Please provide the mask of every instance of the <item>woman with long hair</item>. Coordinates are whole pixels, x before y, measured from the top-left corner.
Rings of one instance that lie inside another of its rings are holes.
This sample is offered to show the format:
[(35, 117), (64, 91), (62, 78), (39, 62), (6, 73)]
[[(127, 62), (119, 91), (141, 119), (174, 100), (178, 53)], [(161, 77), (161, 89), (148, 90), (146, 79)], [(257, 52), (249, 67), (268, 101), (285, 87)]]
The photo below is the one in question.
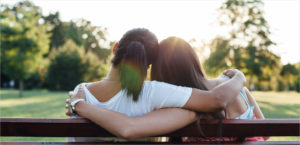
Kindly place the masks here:
[[(187, 42), (180, 38), (176, 37), (170, 37), (160, 42), (160, 53), (157, 55), (156, 60), (152, 66), (151, 79), (154, 80), (165, 82), (176, 85), (184, 86), (188, 87), (197, 88), (203, 90), (211, 90), (221, 84), (229, 80), (229, 78), (223, 75), (217, 78), (213, 79), (209, 79), (207, 78), (203, 69), (196, 54), (192, 48)], [(225, 108), (223, 111), (223, 116), (230, 119), (239, 118), (240, 115), (253, 107), (253, 111), (257, 118), (264, 118), (262, 113), (259, 107), (250, 93), (245, 86), (240, 92), (237, 97), (232, 100)], [(249, 104), (255, 105), (253, 106)]]
[[(156, 60), (152, 66), (151, 76), (152, 76), (151, 80), (155, 80), (188, 87), (197, 88), (203, 90), (210, 90), (214, 88), (220, 84), (225, 82), (231, 79), (223, 75), (214, 79), (209, 79), (207, 78), (198, 58), (196, 54), (192, 48), (187, 42), (180, 38), (176, 37), (170, 37), (160, 42), (160, 52), (157, 56)], [(202, 119), (264, 119), (264, 116), (255, 100), (249, 91), (245, 86), (240, 92), (240, 94), (229, 103), (225, 108), (225, 109), (219, 112), (208, 113), (204, 112), (199, 112), (199, 117)], [(236, 140), (236, 138), (184, 138), (184, 141), (188, 142), (201, 141), (206, 141), (213, 140), (218, 141), (222, 140), (225, 141)], [(254, 138), (246, 138), (249, 140), (264, 140), (260, 137), (256, 137)]]
[[(200, 112), (218, 112), (226, 108), (227, 104), (236, 98), (246, 82), (244, 75), (237, 70), (226, 71), (226, 73), (231, 79), (209, 90), (201, 90), (196, 88), (179, 86), (157, 81), (144, 81), (148, 68), (151, 63), (153, 68), (158, 63), (156, 59), (162, 48), (158, 48), (157, 40), (153, 34), (146, 29), (134, 29), (127, 32), (122, 38), (114, 51), (114, 56), (112, 60), (112, 67), (106, 78), (98, 82), (88, 83), (84, 83), (75, 89), (75, 93), (79, 88), (79, 93), (66, 102), (70, 105), (73, 112), (76, 111), (79, 115), (87, 118), (116, 135), (125, 138), (136, 138), (166, 133), (182, 127), (194, 121), (196, 117), (195, 113), (184, 109), (194, 110)], [(168, 107), (177, 107), (179, 108), (161, 109)], [(66, 114), (70, 115), (70, 111)], [(162, 110), (154, 111), (158, 109)]]

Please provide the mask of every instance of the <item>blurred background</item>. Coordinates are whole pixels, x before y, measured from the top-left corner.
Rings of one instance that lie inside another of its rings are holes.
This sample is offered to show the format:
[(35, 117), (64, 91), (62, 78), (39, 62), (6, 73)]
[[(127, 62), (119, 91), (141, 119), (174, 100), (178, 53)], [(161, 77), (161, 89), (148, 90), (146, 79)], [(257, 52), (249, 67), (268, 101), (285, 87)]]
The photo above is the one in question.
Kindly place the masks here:
[[(212, 78), (220, 75), (223, 70), (233, 68), (239, 69), (247, 76), (247, 86), (252, 92), (259, 104), (266, 118), (300, 118), (300, 36), (300, 1), (296, 0), (191, 0), (135, 1), (120, 1), (116, 0), (108, 1), (87, 0), (83, 1), (59, 0), (35, 0), (31, 1), (17, 0), (0, 0), (0, 46), (1, 68), (0, 117), (45, 117), (66, 118), (64, 108), (67, 91), (71, 90), (81, 82), (98, 81), (106, 75), (112, 54), (112, 47), (122, 36), (128, 30), (139, 27), (144, 27), (155, 33), (159, 40), (172, 36), (180, 37), (189, 42), (197, 53), (207, 75)], [(1, 140), (7, 140), (2, 136)]]

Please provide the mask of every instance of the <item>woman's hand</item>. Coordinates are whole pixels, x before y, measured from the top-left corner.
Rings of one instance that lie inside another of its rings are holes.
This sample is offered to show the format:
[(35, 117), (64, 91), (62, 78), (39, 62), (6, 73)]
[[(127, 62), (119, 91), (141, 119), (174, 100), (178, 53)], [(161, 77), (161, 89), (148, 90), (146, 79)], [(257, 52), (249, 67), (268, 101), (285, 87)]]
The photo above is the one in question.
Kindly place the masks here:
[(231, 78), (239, 73), (242, 73), (237, 69), (227, 69), (229, 70), (224, 70), (223, 73), (223, 75), (227, 76)]
[(71, 116), (75, 114), (71, 113), (70, 109), (71, 105), (70, 107), (71, 102), (72, 102), (78, 99), (85, 99), (85, 96), (83, 91), (82, 84), (80, 84), (78, 90), (78, 91), (75, 95), (73, 91), (69, 91), (69, 94), (68, 94), (70, 98), (66, 99), (66, 107), (67, 111), (66, 114), (67, 116)]
[(246, 78), (242, 72), (237, 69), (229, 69), (231, 70), (227, 70), (223, 71), (223, 75), (227, 76), (231, 78), (235, 77), (235, 76), (240, 78), (243, 82), (244, 86), (246, 83)]

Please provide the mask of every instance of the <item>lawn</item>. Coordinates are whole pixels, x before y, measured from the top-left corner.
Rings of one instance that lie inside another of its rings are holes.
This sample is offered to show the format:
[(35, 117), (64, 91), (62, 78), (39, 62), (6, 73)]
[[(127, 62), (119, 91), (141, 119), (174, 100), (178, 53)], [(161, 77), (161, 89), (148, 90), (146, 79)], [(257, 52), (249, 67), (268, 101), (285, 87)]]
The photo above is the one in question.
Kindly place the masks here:
[[(67, 97), (67, 92), (52, 92), (45, 90), (38, 90), (24, 91), (24, 98), (18, 98), (18, 90), (10, 90), (0, 89), (0, 117), (20, 117), (43, 118), (67, 118), (64, 113), (65, 113), (65, 100), (68, 96)], [(300, 118), (300, 93), (292, 92), (251, 92), (257, 101), (263, 112), (266, 118)], [(0, 140), (7, 140), (46, 141), (66, 141), (66, 138), (38, 138), (10, 137), (0, 137)], [(300, 140), (300, 137), (283, 137), (285, 138), (277, 137), (272, 137), (271, 140), (291, 139), (295, 139)]]
[(300, 118), (300, 93), (292, 92), (252, 92), (253, 97), (254, 96), (266, 118)]
[(37, 117), (60, 118), (66, 118), (65, 113), (64, 115), (65, 107), (64, 109), (65, 104), (65, 100), (68, 96), (67, 97), (67, 92), (52, 92), (45, 90), (38, 90), (26, 91), (24, 92), (24, 96), (21, 98), (18, 97), (18, 91), (16, 90), (1, 90), (0, 95), (1, 95), (0, 100), (0, 116), (3, 117)]

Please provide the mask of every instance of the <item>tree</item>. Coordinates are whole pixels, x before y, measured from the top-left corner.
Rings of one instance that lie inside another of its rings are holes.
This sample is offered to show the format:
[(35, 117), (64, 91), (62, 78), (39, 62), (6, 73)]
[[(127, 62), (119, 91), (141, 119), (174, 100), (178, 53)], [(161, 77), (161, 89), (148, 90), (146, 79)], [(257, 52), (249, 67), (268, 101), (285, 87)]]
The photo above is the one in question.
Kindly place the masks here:
[(80, 52), (81, 50), (81, 54), (83, 48), (79, 48), (76, 44), (71, 41), (68, 41), (68, 42), (57, 50), (53, 49), (50, 54), (50, 64), (48, 69), (48, 73), (46, 78), (46, 82), (49, 89), (54, 90), (69, 90), (73, 89), (73, 87), (83, 81), (84, 70), (86, 69), (81, 59)]
[(83, 47), (77, 46), (72, 40), (68, 40), (65, 44), (57, 49), (53, 49), (50, 54), (50, 63), (47, 74), (46, 81), (48, 88), (52, 90), (72, 90), (78, 83), (85, 82), (98, 80), (106, 74), (107, 69), (103, 63), (98, 58), (95, 54), (89, 51), (86, 54)]
[(53, 26), (53, 29), (51, 29), (47, 32), (51, 34), (50, 41), (50, 45), (49, 47), (51, 51), (53, 47), (54, 48), (57, 48), (61, 46), (65, 43), (66, 39), (66, 31), (62, 21), (60, 20), (59, 16), (59, 12), (57, 12), (53, 14), (49, 14), (48, 16), (43, 17), (45, 21), (46, 24), (48, 24), (48, 26)]
[(23, 80), (29, 78), (32, 73), (36, 72), (40, 64), (43, 60), (43, 55), (47, 53), (49, 49), (49, 39), (50, 35), (47, 32), (47, 26), (42, 23), (41, 18), (41, 9), (32, 3), (28, 1), (18, 3), (12, 7), (10, 7), (7, 5), (1, 5), (0, 23), (0, 27), (1, 53), (0, 55), (1, 59), (1, 67), (2, 71), (5, 75), (9, 76), (10, 79), (19, 80), (19, 96), (22, 97), (23, 95)]
[(105, 61), (106, 63), (106, 60), (111, 53), (112, 52), (109, 46), (110, 42), (106, 39), (107, 29), (99, 26), (93, 26), (90, 21), (84, 20), (85, 19), (81, 19), (74, 22), (72, 21), (66, 24), (66, 32), (67, 38), (72, 39), (78, 46), (82, 46), (84, 47), (86, 52), (91, 51), (97, 55), (99, 59)]
[(272, 70), (279, 67), (280, 58), (269, 50), (270, 46), (276, 45), (270, 38), (269, 26), (267, 22), (264, 17), (263, 7), (263, 3), (259, 0), (227, 0), (218, 10), (220, 14), (219, 17), (219, 24), (227, 33), (217, 37), (211, 41), (211, 52), (210, 57), (206, 60), (205, 64), (206, 68), (212, 72), (220, 72), (220, 69), (228, 68), (232, 67), (240, 69), (248, 76), (250, 77), (249, 83), (252, 85), (253, 77), (257, 77), (261, 80), (267, 80), (271, 78), (267, 77), (273, 74)]
[[(229, 58), (227, 57), (229, 52), (228, 46), (229, 41), (227, 40), (225, 40), (221, 37), (220, 37), (213, 39), (210, 45), (211, 47), (211, 52), (209, 58), (205, 60), (204, 65), (204, 67), (207, 73), (213, 76), (219, 75), (221, 72), (222, 71), (226, 69), (230, 66), (231, 66), (231, 60), (227, 59)], [(223, 61), (218, 61), (221, 60)]]
[(294, 84), (295, 79), (297, 79), (297, 76), (298, 72), (295, 66), (291, 64), (287, 64), (283, 66), (281, 70), (280, 75), (284, 78), (285, 86), (285, 90), (290, 90), (290, 86), (293, 82)]

